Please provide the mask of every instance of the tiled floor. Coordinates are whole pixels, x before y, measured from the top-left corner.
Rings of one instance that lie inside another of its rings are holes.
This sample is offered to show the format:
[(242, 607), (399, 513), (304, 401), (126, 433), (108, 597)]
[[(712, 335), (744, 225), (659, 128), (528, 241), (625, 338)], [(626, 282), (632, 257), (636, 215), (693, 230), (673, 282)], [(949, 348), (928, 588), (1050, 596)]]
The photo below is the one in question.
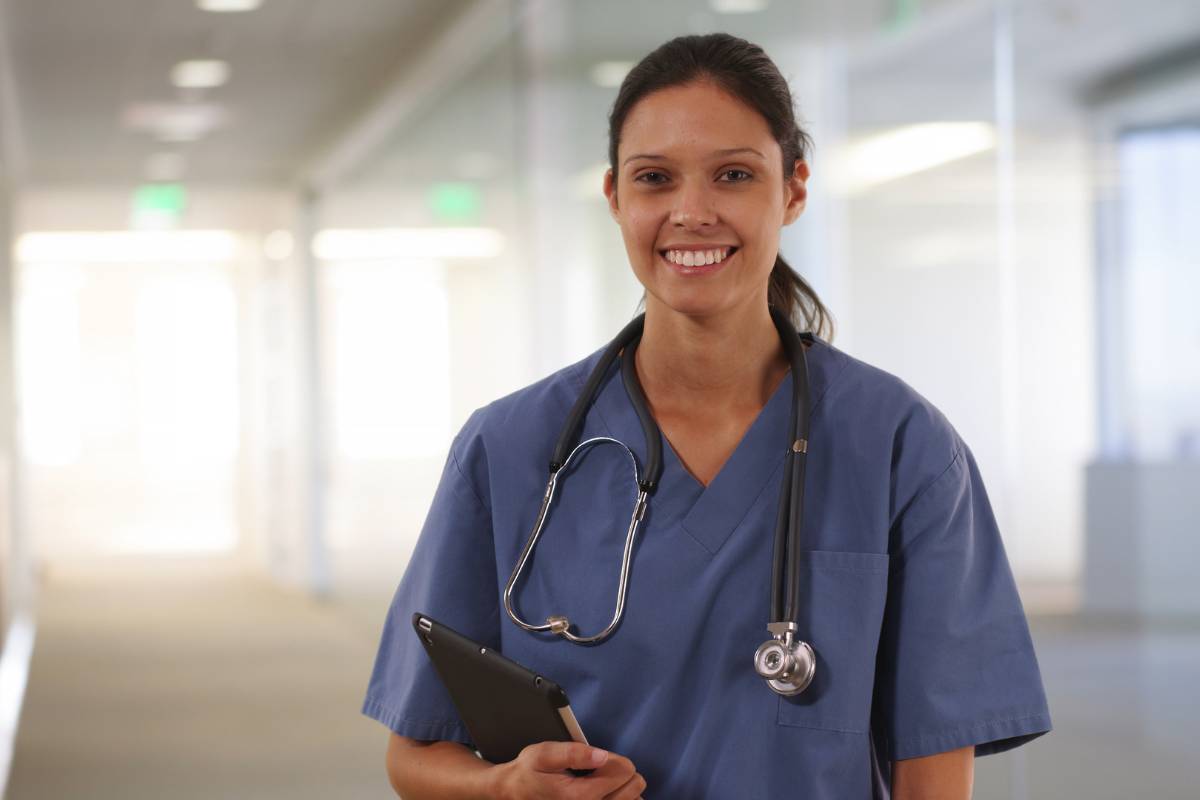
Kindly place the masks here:
[[(53, 572), (41, 590), (37, 639), (9, 790), (10, 799), (109, 798), (390, 798), (382, 765), (385, 730), (357, 714), (390, 591), (360, 592), (326, 604), (278, 589), (262, 579), (217, 568), (197, 569), (160, 564), (154, 573), (133, 569)], [(1091, 798), (1177, 800), (1200, 798), (1200, 785), (1188, 768), (1200, 717), (1200, 624), (1182, 624), (1142, 630), (1061, 617), (1033, 619), (1032, 627), (1056, 730), (1022, 749), (976, 760), (976, 800)]]

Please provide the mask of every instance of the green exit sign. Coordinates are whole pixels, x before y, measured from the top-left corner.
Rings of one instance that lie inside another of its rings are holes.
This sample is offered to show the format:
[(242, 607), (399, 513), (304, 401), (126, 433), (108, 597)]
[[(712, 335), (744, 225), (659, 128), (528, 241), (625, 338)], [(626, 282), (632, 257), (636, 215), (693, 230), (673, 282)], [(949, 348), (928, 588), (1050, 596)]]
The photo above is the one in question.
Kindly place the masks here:
[(182, 185), (167, 183), (143, 184), (135, 190), (132, 204), (131, 227), (142, 230), (171, 229), (178, 227), (182, 218), (186, 200), (186, 194)]
[(429, 190), (428, 201), (431, 212), (439, 221), (452, 222), (472, 222), (477, 220), (482, 205), (480, 191), (474, 184), (457, 182), (453, 183), (447, 182), (434, 184)]

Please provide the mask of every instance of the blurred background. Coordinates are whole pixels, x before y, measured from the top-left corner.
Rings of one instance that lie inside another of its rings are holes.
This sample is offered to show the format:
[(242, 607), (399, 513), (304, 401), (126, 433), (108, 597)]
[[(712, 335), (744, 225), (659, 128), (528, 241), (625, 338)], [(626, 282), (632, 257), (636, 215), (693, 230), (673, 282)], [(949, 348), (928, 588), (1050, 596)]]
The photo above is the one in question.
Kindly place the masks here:
[(1049, 696), (1055, 731), (1022, 749), (976, 761), (976, 798), (1196, 798), (1192, 748), (1200, 697), (1200, 265), (1200, 4), (1194, 0), (475, 0), (0, 0), (0, 631), (0, 775), (11, 798), (387, 797), (384, 728), (358, 715), (387, 605), (421, 526), (451, 438), (472, 410), (598, 349), (634, 312), (641, 293), (601, 194), (608, 108), (630, 64), (673, 35), (725, 30), (762, 44), (787, 76), (815, 145), (808, 211), (785, 233), (782, 248), (836, 315), (835, 347), (900, 376), (942, 409), (977, 455), (1021, 591)]

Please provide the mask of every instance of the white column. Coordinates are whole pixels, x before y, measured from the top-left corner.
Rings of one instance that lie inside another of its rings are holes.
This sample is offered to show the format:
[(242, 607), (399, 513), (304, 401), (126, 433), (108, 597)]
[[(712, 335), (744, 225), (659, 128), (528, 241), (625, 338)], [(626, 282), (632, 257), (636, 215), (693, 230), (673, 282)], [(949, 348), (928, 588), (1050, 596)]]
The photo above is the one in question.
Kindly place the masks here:
[(312, 250), (312, 241), (317, 229), (318, 196), (306, 191), (298, 204), (296, 226), (296, 251), (300, 273), (301, 307), (301, 387), (303, 406), (301, 415), (305, 470), (300, 501), (305, 505), (303, 518), (305, 565), (304, 584), (314, 595), (326, 595), (331, 587), (331, 573), (326, 538), (327, 518), (328, 460), (326, 446), (326, 420), (322, 374), (319, 264)]
[(570, 109), (574, 100), (573, 89), (556, 68), (556, 63), (569, 44), (568, 7), (554, 0), (530, 0), (517, 27), (524, 67), (519, 78), (520, 115), (523, 173), (528, 176), (521, 187), (522, 203), (527, 210), (519, 247), (526, 252), (528, 283), (530, 363), (534, 375), (541, 376), (565, 366), (571, 353), (570, 341), (580, 337), (579, 329), (590, 324), (581, 311), (591, 300), (576, 273), (586, 268), (585, 254), (579, 252), (585, 227), (578, 203), (570, 194)]
[(18, 428), (19, 413), (16, 381), (15, 280), (16, 266), (13, 257), (13, 192), (0, 174), (0, 515), (0, 534), (3, 538), (5, 570), (3, 577), (3, 597), (2, 630), (7, 630), (14, 613), (26, 608), (31, 600), (31, 558), (23, 522), (21, 490), (21, 463)]
[(1002, 442), (1002, 483), (997, 493), (996, 514), (1002, 530), (1011, 529), (1020, 524), (1019, 484), (1021, 451), (1019, 410), (1020, 406), (1019, 341), (1021, 327), (1018, 315), (1015, 249), (1016, 228), (1014, 175), (1015, 169), (1015, 86), (1012, 0), (995, 0), (993, 36), (994, 67), (993, 84), (994, 110), (997, 142), (996, 151), (996, 199), (997, 275), (1000, 331), (999, 342)]
[[(0, 2), (0, 541), (4, 542), (4, 568), (0, 597), (3, 606), (0, 621), (6, 631), (15, 612), (26, 611), (33, 600), (32, 556), (23, 522), (21, 452), (19, 441), (19, 412), (16, 375), (15, 285), (16, 265), (13, 255), (15, 246), (15, 202), (26, 168), (25, 149), (21, 123), (22, 116), (11, 60), (6, 15)], [(6, 767), (0, 775), (0, 794), (7, 771)], [(1, 749), (11, 743), (0, 743)]]

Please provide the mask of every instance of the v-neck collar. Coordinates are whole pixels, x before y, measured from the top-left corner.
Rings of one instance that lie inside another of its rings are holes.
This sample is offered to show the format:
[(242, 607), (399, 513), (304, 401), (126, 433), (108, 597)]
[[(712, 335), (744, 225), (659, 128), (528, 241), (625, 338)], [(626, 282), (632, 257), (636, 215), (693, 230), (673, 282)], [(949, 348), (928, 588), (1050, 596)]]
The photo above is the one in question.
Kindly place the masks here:
[[(647, 521), (655, 525), (677, 523), (709, 553), (715, 554), (745, 517), (780, 466), (788, 445), (788, 422), (792, 401), (792, 382), (790, 372), (781, 382), (712, 481), (705, 487), (689, 473), (664, 437), (662, 478), (648, 505)], [(646, 448), (643, 434), (631, 401), (620, 378), (619, 363), (611, 371), (585, 421), (584, 435), (609, 435), (622, 441), (638, 456), (640, 466), (645, 464)], [(811, 410), (815, 424), (817, 408), (830, 382), (836, 350), (821, 339), (806, 333), (804, 337), (814, 342), (806, 351), (810, 382)], [(580, 391), (599, 353), (581, 363), (576, 373), (576, 391)]]

